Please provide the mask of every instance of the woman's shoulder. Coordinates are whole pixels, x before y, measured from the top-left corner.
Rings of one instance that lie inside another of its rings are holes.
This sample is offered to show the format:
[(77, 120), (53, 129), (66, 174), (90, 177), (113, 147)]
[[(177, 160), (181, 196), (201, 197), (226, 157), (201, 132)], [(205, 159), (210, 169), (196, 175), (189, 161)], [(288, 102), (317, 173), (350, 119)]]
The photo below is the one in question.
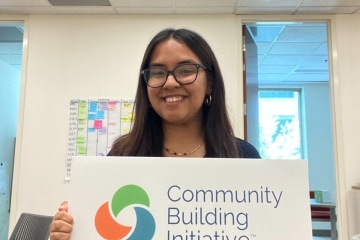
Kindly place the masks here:
[(236, 141), (238, 146), (240, 150), (241, 159), (242, 158), (261, 158), (261, 157), (258, 151), (253, 145), (246, 141), (239, 138), (236, 138)]

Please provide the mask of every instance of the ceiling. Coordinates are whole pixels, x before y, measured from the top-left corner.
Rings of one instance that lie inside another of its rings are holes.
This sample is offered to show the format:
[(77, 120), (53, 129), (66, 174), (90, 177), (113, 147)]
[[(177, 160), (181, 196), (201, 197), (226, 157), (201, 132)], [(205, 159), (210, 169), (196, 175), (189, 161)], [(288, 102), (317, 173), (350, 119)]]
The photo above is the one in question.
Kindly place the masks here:
[(22, 52), (23, 30), (22, 26), (21, 25), (17, 26), (6, 26), (8, 25), (2, 26), (0, 24), (0, 60), (19, 70), (21, 69)]
[(62, 15), (67, 14), (99, 14), (103, 15), (130, 14), (252, 14), (277, 14), (290, 15), (313, 14), (360, 14), (360, 0), (48, 0), (0, 0), (0, 14), (58, 14)]
[[(48, 0), (0, 0), (0, 15), (28, 14), (35, 15), (64, 15), (68, 14), (79, 15), (87, 15), (91, 14), (106, 15), (155, 14), (159, 15), (196, 14), (215, 14), (254, 15), (263, 14), (300, 15), (309, 14), (313, 15), (324, 14), (360, 14), (360, 0), (223, 0)], [(258, 51), (258, 63), (259, 83), (270, 84), (279, 83), (322, 82), (329, 80), (328, 67), (328, 56), (326, 24), (292, 23), (271, 23), (248, 23), (248, 27), (257, 45)], [(16, 68), (21, 69), (22, 36), (23, 28), (19, 26), (12, 27), (0, 25), (0, 60), (4, 61)]]
[[(247, 27), (257, 46), (257, 75), (259, 84), (272, 84), (285, 83), (290, 84), (322, 82), (329, 82), (327, 31), (327, 27), (326, 23), (312, 23), (290, 22), (287, 23), (281, 22), (276, 23), (274, 22), (247, 23)], [(255, 72), (252, 68), (247, 72)]]

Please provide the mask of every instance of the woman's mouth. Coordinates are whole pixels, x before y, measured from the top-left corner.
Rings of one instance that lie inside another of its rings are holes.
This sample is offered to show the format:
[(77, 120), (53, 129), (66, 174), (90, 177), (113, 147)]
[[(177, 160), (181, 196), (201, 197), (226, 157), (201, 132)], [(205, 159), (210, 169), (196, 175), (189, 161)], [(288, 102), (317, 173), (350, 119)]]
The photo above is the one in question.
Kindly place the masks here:
[(168, 96), (170, 97), (166, 97), (163, 99), (167, 102), (177, 102), (182, 100), (183, 99), (185, 98), (182, 96)]

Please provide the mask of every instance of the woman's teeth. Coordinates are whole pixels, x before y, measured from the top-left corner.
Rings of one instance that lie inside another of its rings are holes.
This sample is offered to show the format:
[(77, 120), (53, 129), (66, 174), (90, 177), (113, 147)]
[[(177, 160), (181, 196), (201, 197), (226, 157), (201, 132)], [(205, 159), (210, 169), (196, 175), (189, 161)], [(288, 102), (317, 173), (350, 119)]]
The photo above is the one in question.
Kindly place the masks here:
[(175, 102), (180, 101), (184, 98), (182, 97), (179, 96), (175, 97), (166, 97), (165, 100), (167, 102)]

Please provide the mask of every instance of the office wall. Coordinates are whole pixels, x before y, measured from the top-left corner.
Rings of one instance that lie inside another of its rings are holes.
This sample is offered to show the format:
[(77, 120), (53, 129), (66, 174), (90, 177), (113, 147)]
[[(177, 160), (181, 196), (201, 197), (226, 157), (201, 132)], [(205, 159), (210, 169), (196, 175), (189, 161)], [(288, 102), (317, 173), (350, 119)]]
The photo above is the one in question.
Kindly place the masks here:
[(330, 190), (331, 194), (334, 199), (336, 198), (335, 181), (333, 144), (332, 133), (331, 108), (330, 103), (330, 92), (328, 84), (311, 84), (309, 85), (304, 85), (303, 90), (305, 114), (306, 128), (307, 155), (309, 170), (309, 177), (310, 189), (325, 189)]
[[(14, 182), (16, 186), (13, 196), (17, 200), (13, 202), (12, 226), (20, 213), (26, 211), (47, 214), (54, 214), (60, 202), (67, 198), (69, 184), (64, 180), (68, 114), (68, 102), (71, 97), (107, 97), (112, 98), (125, 97), (130, 98), (134, 96), (139, 67), (144, 49), (152, 36), (164, 27), (187, 27), (199, 32), (209, 41), (217, 56), (224, 74), (229, 108), (238, 133), (242, 132), (236, 101), (241, 98), (238, 85), (241, 77), (237, 69), (242, 64), (238, 52), (238, 24), (241, 19), (229, 16), (96, 16), (30, 16), (29, 17), (29, 39), (26, 78), (25, 101), (22, 106), (23, 114), (23, 124), (19, 142), (19, 150), (16, 157), (19, 163)], [(357, 158), (360, 152), (359, 143), (360, 129), (358, 125), (360, 118), (356, 103), (360, 102), (360, 81), (359, 54), (360, 30), (356, 25), (360, 20), (360, 16), (339, 15), (335, 17), (335, 36), (338, 47), (336, 54), (338, 60), (335, 89), (338, 101), (334, 111), (338, 132), (335, 140), (340, 163), (337, 167), (345, 175), (343, 184), (347, 191), (354, 182), (360, 182), (359, 175), (360, 163)], [(353, 211), (349, 208), (342, 211)]]
[(339, 88), (341, 96), (341, 115), (343, 134), (344, 154), (344, 160), (346, 164), (346, 182), (350, 184), (360, 183), (360, 150), (359, 146), (360, 142), (359, 138), (360, 134), (360, 113), (359, 109), (360, 97), (360, 43), (360, 27), (357, 23), (360, 21), (360, 16), (351, 16), (339, 15), (337, 18), (337, 35), (339, 62)]
[[(338, 57), (339, 78), (335, 86), (341, 96), (339, 106), (335, 106), (340, 118), (338, 121), (341, 129), (341, 136), (338, 137), (338, 145), (342, 147), (342, 151), (339, 153), (341, 157), (339, 165), (344, 173), (344, 182), (339, 184), (345, 184), (347, 192), (345, 196), (340, 196), (349, 202), (351, 186), (360, 182), (360, 137), (360, 113), (359, 109), (360, 97), (360, 43), (360, 27), (358, 24), (360, 20), (360, 15), (336, 15), (336, 39), (334, 39), (337, 43), (338, 48), (334, 55)], [(352, 205), (348, 203), (349, 223), (349, 237), (359, 233), (354, 229), (360, 229), (360, 222), (355, 222), (352, 216), (355, 211)]]
[[(324, 83), (322, 84), (307, 84), (302, 87), (303, 95), (304, 118), (306, 127), (304, 136), (307, 143), (307, 153), (309, 177), (309, 188), (313, 190), (318, 189), (324, 189), (329, 190), (333, 199), (336, 200), (336, 189), (334, 165), (334, 157), (332, 133), (332, 123), (331, 114), (330, 95), (329, 84)], [(314, 229), (330, 229), (331, 227), (329, 222), (313, 222), (312, 224)]]

